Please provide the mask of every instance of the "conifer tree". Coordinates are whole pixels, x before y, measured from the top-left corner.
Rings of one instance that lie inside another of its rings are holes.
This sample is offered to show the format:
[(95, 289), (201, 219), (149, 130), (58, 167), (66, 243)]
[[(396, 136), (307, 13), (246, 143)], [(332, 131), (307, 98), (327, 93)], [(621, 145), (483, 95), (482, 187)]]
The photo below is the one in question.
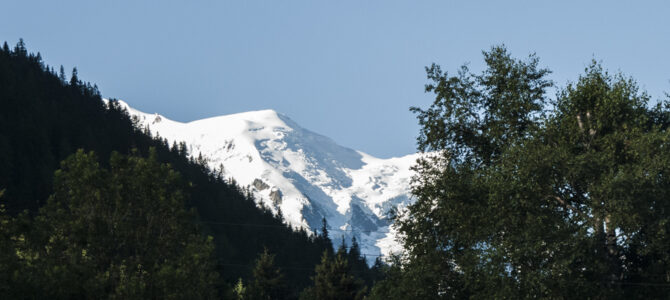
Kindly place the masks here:
[(239, 300), (243, 300), (245, 296), (246, 292), (246, 288), (243, 283), (243, 281), (240, 277), (237, 282), (234, 286), (232, 291), (233, 297), (234, 298)]
[(360, 259), (361, 257), (360, 247), (358, 242), (356, 236), (353, 236), (352, 239), (352, 243), (348, 253), (350, 259), (354, 258), (356, 259)]
[(355, 235), (352, 238), (351, 244), (346, 255), (348, 262), (353, 273), (358, 275), (365, 282), (366, 286), (371, 286), (376, 278), (377, 275), (368, 266), (366, 257), (361, 255), (360, 246)]
[(26, 57), (27, 55), (27, 50), (25, 46), (25, 44), (22, 38), (20, 38), (16, 45), (14, 49), (14, 54), (21, 57)]
[(71, 77), (70, 80), (70, 85), (73, 86), (78, 86), (80, 82), (79, 83), (78, 75), (78, 71), (76, 67), (74, 67), (72, 71)]
[(328, 226), (326, 218), (322, 218), (322, 224), (321, 233), (321, 237), (325, 239), (330, 239), (329, 236)]
[(67, 81), (67, 79), (65, 73), (64, 67), (61, 64), (59, 71), (59, 78), (61, 82), (61, 83), (65, 84)]
[(321, 233), (318, 238), (323, 248), (325, 248), (329, 255), (332, 255), (333, 251), (333, 244), (329, 236), (328, 225), (326, 218), (322, 218), (322, 224)]
[(245, 299), (254, 300), (258, 300), (287, 299), (289, 295), (289, 291), (283, 274), (280, 269), (275, 266), (275, 255), (269, 254), (267, 247), (256, 261), (256, 264), (253, 270), (253, 281), (246, 288)]
[(362, 281), (354, 276), (351, 271), (350, 267), (345, 256), (340, 253), (331, 258), (327, 252), (323, 252), (321, 264), (317, 265), (315, 271), (315, 275), (313, 278), (314, 286), (305, 291), (301, 298), (305, 298), (314, 297), (314, 299), (327, 300), (363, 299), (366, 291)]

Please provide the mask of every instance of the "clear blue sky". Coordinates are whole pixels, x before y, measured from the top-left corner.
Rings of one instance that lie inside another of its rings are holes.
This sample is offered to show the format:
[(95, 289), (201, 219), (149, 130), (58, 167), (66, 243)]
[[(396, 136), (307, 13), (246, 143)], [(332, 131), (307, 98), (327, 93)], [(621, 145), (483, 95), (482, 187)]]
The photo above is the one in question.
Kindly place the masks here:
[(217, 115), (269, 108), (282, 112), (306, 128), (330, 137), (340, 144), (381, 157), (397, 156), (414, 152), (418, 126), (408, 106), (428, 106), (432, 98), (422, 90), (426, 82), (424, 67), (434, 61), (450, 72), (467, 61), (476, 72), (482, 69), (481, 50), (503, 42), (519, 58), (536, 51), (544, 65), (553, 70), (552, 78), (561, 86), (577, 77), (592, 58), (600, 59), (610, 71), (621, 71), (633, 77), (656, 99), (670, 89), (670, 6), (664, 1), (288, 1), (19, 1), (5, 0), (0, 7), (0, 39), (13, 44), (22, 36), (31, 51), (40, 51), (48, 64), (78, 67), (81, 78), (98, 84), (104, 96), (122, 99), (145, 112), (158, 112), (181, 122)]

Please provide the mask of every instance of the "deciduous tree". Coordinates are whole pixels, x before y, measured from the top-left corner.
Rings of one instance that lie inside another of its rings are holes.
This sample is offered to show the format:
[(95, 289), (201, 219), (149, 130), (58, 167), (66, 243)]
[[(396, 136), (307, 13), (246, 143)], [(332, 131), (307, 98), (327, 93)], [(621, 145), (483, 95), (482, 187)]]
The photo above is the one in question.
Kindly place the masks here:
[(537, 58), (532, 55), (526, 60), (513, 59), (504, 47), (500, 46), (483, 53), (487, 68), (480, 74), (473, 74), (465, 66), (453, 77), (434, 65), (427, 69), (430, 82), (425, 89), (435, 94), (435, 101), (428, 109), (412, 108), (420, 123), (419, 149), (427, 152), (414, 168), (417, 173), (412, 190), (417, 200), (397, 223), (407, 250), (402, 270), (405, 275), (420, 279), (406, 278), (398, 282), (422, 285), (414, 289), (425, 291), (427, 298), (590, 298), (665, 297), (670, 283), (670, 176), (670, 137), (667, 105), (649, 106), (649, 95), (639, 91), (634, 81), (621, 75), (611, 76), (596, 63), (591, 64), (577, 82), (564, 87), (553, 102), (545, 93), (551, 83), (547, 78), (548, 70), (539, 67)]
[(210, 238), (203, 236), (195, 225), (193, 214), (185, 210), (179, 175), (168, 166), (157, 162), (153, 150), (148, 158), (132, 155), (128, 157), (113, 153), (108, 169), (100, 167), (94, 154), (80, 150), (63, 162), (54, 179), (54, 193), (36, 217), (29, 243), (23, 251), (22, 258), (27, 264), (36, 297), (63, 298), (88, 298), (143, 299), (149, 298), (180, 299), (211, 298), (215, 296), (216, 273), (212, 256), (213, 246)]

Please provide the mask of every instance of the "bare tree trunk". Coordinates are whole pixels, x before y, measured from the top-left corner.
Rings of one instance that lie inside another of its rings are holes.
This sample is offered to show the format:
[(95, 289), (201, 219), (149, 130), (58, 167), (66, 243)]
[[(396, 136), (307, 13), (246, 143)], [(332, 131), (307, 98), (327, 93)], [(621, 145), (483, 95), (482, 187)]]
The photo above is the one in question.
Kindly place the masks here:
[(609, 229), (609, 226), (605, 227), (606, 220), (605, 222), (602, 217), (598, 216), (594, 218), (595, 222), (595, 228), (596, 244), (598, 248), (596, 250), (600, 258), (606, 265), (606, 271), (601, 278), (603, 287), (607, 287), (609, 289), (613, 288), (612, 283), (613, 285), (610, 269), (612, 264), (610, 262), (609, 248), (606, 230)]
[(612, 282), (620, 280), (621, 266), (619, 260), (619, 253), (617, 245), (615, 228), (611, 222), (609, 214), (605, 218), (605, 227), (607, 256), (609, 264), (609, 277)]
[(619, 252), (617, 244), (615, 228), (612, 223), (610, 215), (606, 214), (603, 221), (599, 221), (598, 236), (598, 241), (600, 245), (602, 245), (601, 251), (605, 264), (605, 272), (602, 277), (603, 285), (606, 289), (601, 296), (605, 299), (610, 298), (610, 296), (619, 294), (621, 287), (620, 282), (622, 279), (622, 269)]

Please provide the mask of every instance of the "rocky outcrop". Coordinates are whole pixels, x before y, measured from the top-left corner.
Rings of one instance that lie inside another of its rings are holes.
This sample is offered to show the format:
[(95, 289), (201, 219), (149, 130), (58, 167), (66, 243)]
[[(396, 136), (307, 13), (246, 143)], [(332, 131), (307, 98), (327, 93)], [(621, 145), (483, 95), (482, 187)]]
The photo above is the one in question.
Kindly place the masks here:
[(366, 214), (360, 206), (356, 204), (351, 204), (351, 216), (350, 223), (352, 227), (359, 231), (363, 233), (368, 234), (377, 230), (378, 228), (376, 222), (378, 218), (373, 214)]
[(259, 191), (265, 190), (265, 189), (269, 188), (269, 187), (266, 183), (261, 180), (257, 178), (253, 181), (252, 185)]
[(273, 188), (270, 193), (270, 198), (274, 205), (276, 206), (280, 205), (282, 200), (282, 196), (281, 191), (277, 188)]

